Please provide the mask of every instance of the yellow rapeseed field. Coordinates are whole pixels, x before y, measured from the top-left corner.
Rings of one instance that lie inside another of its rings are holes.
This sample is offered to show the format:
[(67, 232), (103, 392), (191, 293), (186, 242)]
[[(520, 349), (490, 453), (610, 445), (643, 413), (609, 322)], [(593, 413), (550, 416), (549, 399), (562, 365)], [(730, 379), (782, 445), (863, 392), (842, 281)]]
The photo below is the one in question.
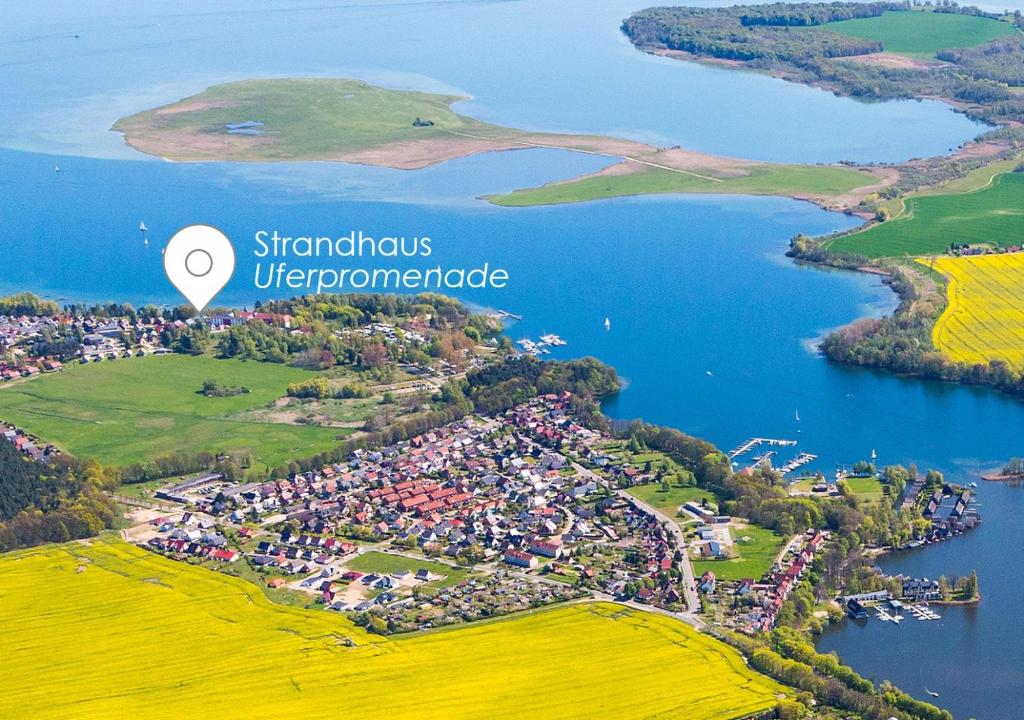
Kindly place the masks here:
[(0, 557), (0, 647), (5, 688), (0, 695), (0, 717), (7, 719), (236, 718), (248, 720), (329, 717), (391, 720), (581, 718), (677, 718), (689, 720), (727, 720), (772, 706), (784, 688), (749, 669), (737, 652), (673, 619), (609, 604), (577, 604), (449, 630), (388, 639), (367, 635), (337, 614), (272, 605), (257, 587), (241, 580), (166, 559), (118, 541), (101, 541), (55, 546)]
[(991, 360), (1002, 360), (1017, 369), (1024, 369), (1024, 252), (981, 256), (924, 258), (918, 260), (948, 277), (948, 306), (933, 328), (933, 344), (953, 360), (971, 363), (984, 363)]

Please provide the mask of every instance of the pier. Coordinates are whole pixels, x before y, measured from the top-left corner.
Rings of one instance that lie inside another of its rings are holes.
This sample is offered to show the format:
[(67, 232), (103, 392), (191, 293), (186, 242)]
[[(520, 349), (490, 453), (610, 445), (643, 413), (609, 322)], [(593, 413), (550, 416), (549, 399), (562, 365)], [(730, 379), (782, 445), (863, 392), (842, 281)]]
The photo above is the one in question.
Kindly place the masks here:
[(798, 442), (794, 440), (763, 438), (750, 438), (729, 452), (728, 456), (730, 460), (734, 459), (749, 452), (760, 445), (764, 445), (780, 447), (789, 446), (795, 446)]
[(768, 462), (769, 464), (772, 458), (777, 455), (777, 451), (773, 450), (769, 450), (754, 457), (750, 467), (755, 468), (762, 464)]
[(797, 457), (779, 468), (778, 470), (783, 476), (817, 459), (817, 455), (805, 452), (801, 452)]
[(907, 605), (906, 608), (910, 614), (919, 620), (926, 621), (939, 620), (940, 616), (929, 608), (927, 605)]

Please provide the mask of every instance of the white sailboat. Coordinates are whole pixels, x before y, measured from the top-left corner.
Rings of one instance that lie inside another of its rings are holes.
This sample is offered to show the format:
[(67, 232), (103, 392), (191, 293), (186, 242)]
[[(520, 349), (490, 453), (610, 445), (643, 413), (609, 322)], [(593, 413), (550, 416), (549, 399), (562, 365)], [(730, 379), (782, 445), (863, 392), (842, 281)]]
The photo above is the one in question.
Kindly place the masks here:
[(148, 229), (144, 222), (140, 222), (139, 227), (139, 231), (143, 233), (144, 245), (148, 246)]
[(610, 330), (611, 326), (611, 322), (609, 318), (607, 316), (604, 321), (604, 326), (606, 330)]

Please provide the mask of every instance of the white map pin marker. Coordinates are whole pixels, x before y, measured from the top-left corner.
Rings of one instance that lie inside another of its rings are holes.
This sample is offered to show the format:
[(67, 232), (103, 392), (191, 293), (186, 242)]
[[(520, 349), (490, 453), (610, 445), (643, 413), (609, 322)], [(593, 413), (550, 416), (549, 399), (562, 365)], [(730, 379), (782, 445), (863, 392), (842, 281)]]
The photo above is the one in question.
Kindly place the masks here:
[(179, 230), (170, 240), (164, 251), (164, 266), (167, 277), (195, 308), (200, 313), (232, 277), (235, 266), (235, 253), (229, 238), (217, 229), (207, 225), (192, 225)]

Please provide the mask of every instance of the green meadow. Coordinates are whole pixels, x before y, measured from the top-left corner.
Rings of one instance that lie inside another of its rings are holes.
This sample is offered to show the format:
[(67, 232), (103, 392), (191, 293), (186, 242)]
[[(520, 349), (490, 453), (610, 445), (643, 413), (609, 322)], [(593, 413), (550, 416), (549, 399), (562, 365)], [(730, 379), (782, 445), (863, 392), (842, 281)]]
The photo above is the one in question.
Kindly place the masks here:
[(697, 487), (671, 485), (668, 490), (664, 490), (659, 482), (630, 487), (626, 491), (631, 495), (647, 503), (671, 517), (675, 517), (679, 506), (687, 502), (700, 502), (706, 499), (713, 510), (717, 505), (717, 499), (713, 492)]
[(345, 568), (364, 573), (374, 573), (389, 574), (402, 571), (414, 573), (420, 569), (425, 569), (434, 575), (445, 576), (442, 580), (432, 581), (428, 587), (446, 587), (457, 584), (470, 575), (471, 571), (465, 568), (458, 568), (444, 563), (423, 559), (414, 559), (409, 557), (375, 551), (369, 551), (354, 557), (345, 564)]
[(734, 541), (732, 550), (738, 557), (716, 560), (693, 560), (693, 571), (697, 577), (709, 570), (713, 571), (719, 580), (739, 580), (747, 578), (758, 579), (771, 568), (777, 555), (782, 548), (785, 538), (773, 531), (753, 525), (741, 529), (731, 530)]
[(925, 11), (900, 11), (896, 12), (886, 12), (877, 17), (852, 19), (829, 23), (824, 27), (839, 34), (881, 42), (886, 52), (920, 58), (932, 59), (940, 49), (977, 46), (997, 38), (1018, 32), (1008, 23), (988, 18), (966, 15)]
[[(883, 498), (883, 488), (881, 483), (878, 478), (873, 477), (848, 477), (845, 481), (851, 491), (858, 499), (869, 500), (875, 500)], [(792, 487), (801, 492), (806, 493), (810, 493), (816, 482), (812, 477), (793, 482)]]
[[(10, 422), (77, 456), (119, 466), (182, 452), (251, 453), (255, 462), (275, 466), (295, 457), (306, 457), (335, 447), (340, 429), (255, 422), (234, 417), (246, 411), (268, 405), (285, 394), (287, 384), (315, 376), (312, 372), (275, 364), (174, 355), (69, 365), (62, 372), (0, 387), (0, 420)], [(250, 393), (228, 397), (207, 397), (198, 392), (206, 379), (213, 379), (231, 387), (249, 387)]]
[(893, 257), (941, 254), (953, 243), (985, 243), (1000, 247), (1024, 243), (1024, 174), (1009, 173), (995, 177), (992, 184), (982, 189), (966, 193), (912, 196), (906, 200), (904, 212), (894, 219), (851, 234), (839, 237), (829, 243), (829, 249), (835, 252), (872, 257)]
[(765, 165), (755, 167), (745, 176), (716, 179), (660, 168), (646, 168), (640, 171), (623, 175), (596, 175), (488, 197), (491, 202), (499, 205), (516, 207), (572, 203), (635, 195), (681, 193), (735, 194), (827, 197), (841, 194), (878, 181), (875, 177), (867, 173), (843, 167), (803, 165)]
[[(433, 138), (452, 138), (448, 131), (474, 132), (503, 130), (455, 113), (449, 106), (465, 97), (388, 89), (356, 80), (332, 78), (287, 78), (250, 80), (220, 84), (178, 102), (119, 119), (112, 129), (124, 133), (128, 142), (152, 143), (164, 156), (173, 157), (212, 154), (229, 160), (325, 160), (341, 154), (361, 151), (395, 143)], [(254, 136), (227, 135), (227, 124), (253, 121), (262, 123)], [(195, 138), (206, 138), (210, 146), (197, 148)], [(434, 125), (414, 127), (416, 117)]]

